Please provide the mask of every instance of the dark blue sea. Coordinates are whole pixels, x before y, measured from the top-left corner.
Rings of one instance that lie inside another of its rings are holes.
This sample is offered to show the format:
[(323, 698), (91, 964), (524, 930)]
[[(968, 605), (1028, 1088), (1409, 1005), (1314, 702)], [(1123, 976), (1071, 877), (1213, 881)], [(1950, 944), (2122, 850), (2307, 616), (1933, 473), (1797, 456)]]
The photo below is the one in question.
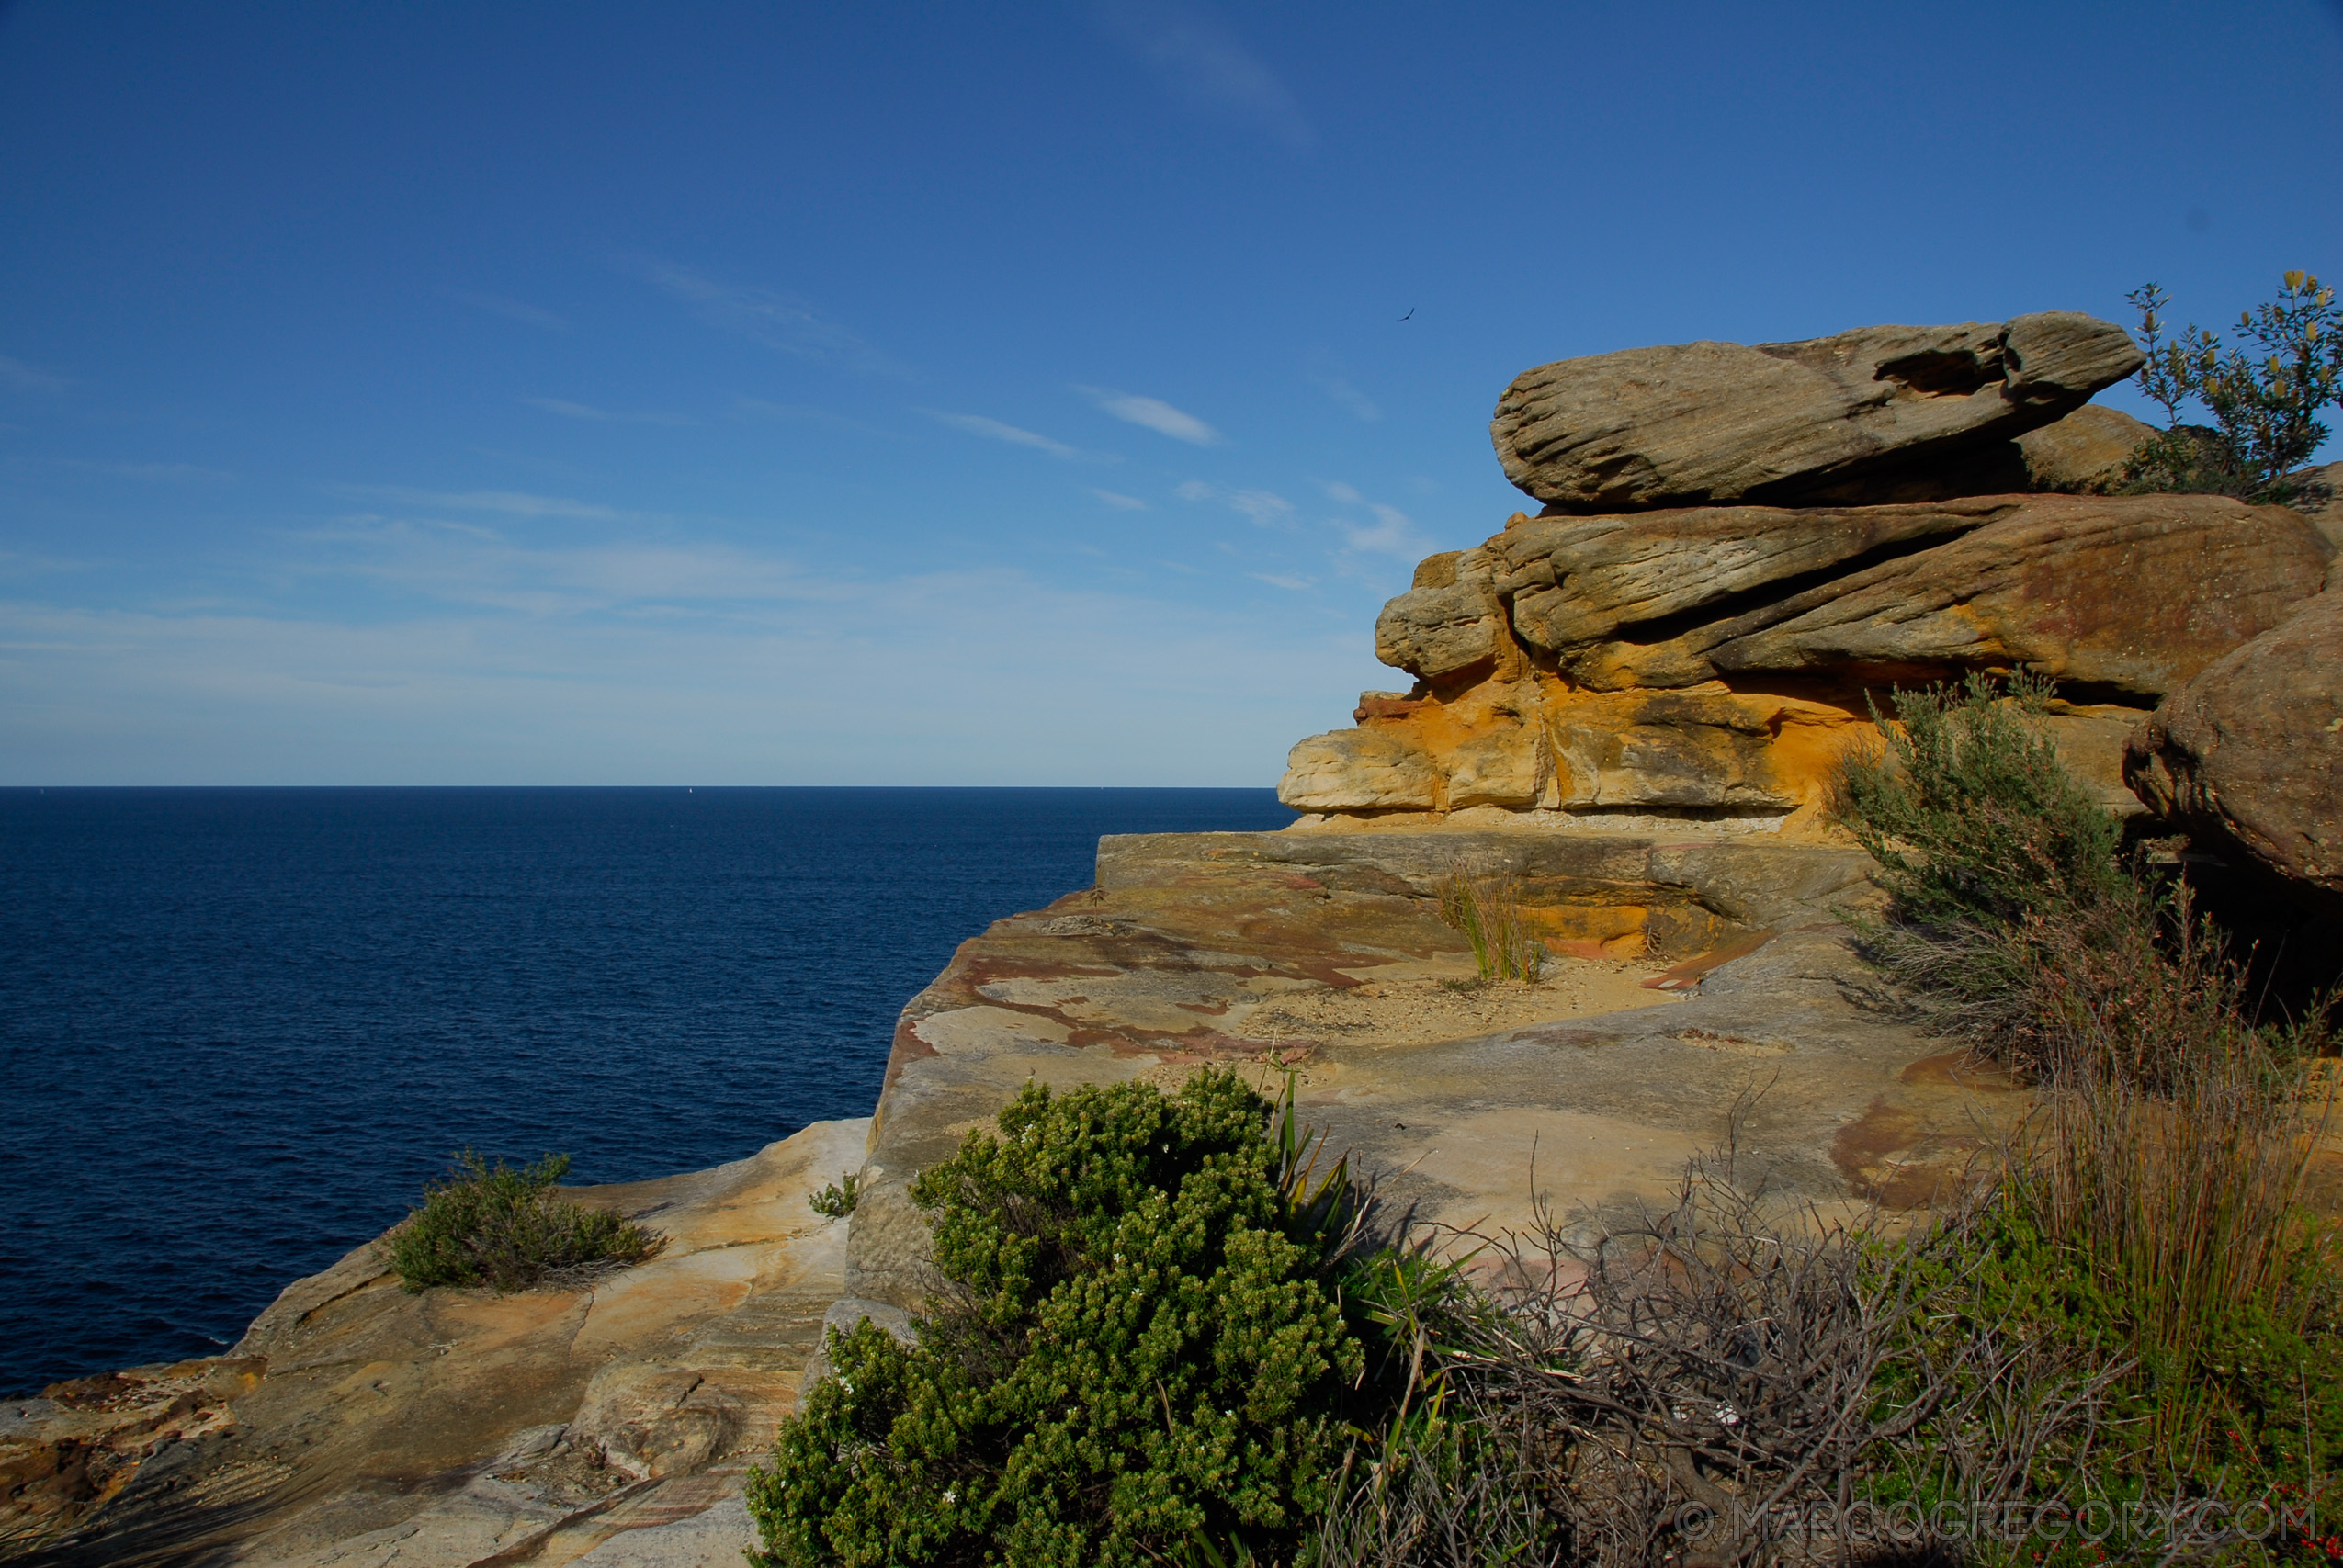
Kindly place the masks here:
[(0, 789), (0, 1059), (7, 1099), (0, 1179), (0, 1396), (94, 1371), (217, 1352), (291, 1279), (318, 1269), (399, 1219), (458, 1147), (518, 1160), (567, 1152), (573, 1183), (639, 1179), (735, 1159), (815, 1120), (866, 1115), (876, 1101), (897, 1011), (987, 922), (1090, 884), (1096, 839), (1109, 832), (1280, 828), (1292, 818), (1267, 790), (837, 789)]

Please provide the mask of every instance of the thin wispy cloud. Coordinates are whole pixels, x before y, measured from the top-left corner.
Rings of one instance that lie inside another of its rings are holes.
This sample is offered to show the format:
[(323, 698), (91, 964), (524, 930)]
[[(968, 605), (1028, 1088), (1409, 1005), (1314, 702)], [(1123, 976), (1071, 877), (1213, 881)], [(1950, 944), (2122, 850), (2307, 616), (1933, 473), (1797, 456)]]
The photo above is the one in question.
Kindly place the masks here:
[(555, 313), (524, 302), (499, 296), (464, 291), (450, 291), (448, 297), (462, 304), (526, 324), (543, 331), (566, 333), (572, 330), (570, 322)]
[(1249, 573), (1253, 580), (1291, 592), (1307, 592), (1315, 586), (1312, 580), (1296, 576), (1265, 573)]
[(565, 400), (537, 397), (521, 397), (520, 402), (565, 418), (591, 423), (638, 423), (669, 426), (683, 426), (695, 423), (685, 416), (654, 412), (613, 412)]
[(859, 434), (884, 436), (889, 434), (877, 427), (836, 412), (809, 405), (779, 403), (758, 398), (743, 396), (735, 399), (734, 408), (742, 417), (784, 423), (809, 423), (854, 431)]
[(800, 358), (831, 365), (862, 375), (908, 378), (909, 371), (843, 324), (826, 317), (803, 299), (770, 289), (725, 282), (673, 264), (645, 263), (641, 270), (658, 288), (689, 305), (704, 321)]
[(61, 390), (67, 385), (64, 379), (16, 358), (0, 355), (0, 386), (15, 390), (31, 392), (50, 392)]
[(1110, 389), (1078, 385), (1074, 389), (1090, 399), (1111, 416), (1181, 441), (1198, 446), (1216, 446), (1224, 439), (1217, 431), (1202, 420), (1157, 399), (1126, 393)]
[(1273, 525), (1290, 519), (1295, 510), (1293, 503), (1274, 492), (1254, 489), (1228, 491), (1199, 480), (1189, 480), (1178, 487), (1174, 493), (1182, 499), (1223, 504), (1262, 525)]
[(85, 472), (147, 482), (179, 484), (215, 484), (233, 481), (234, 475), (224, 471), (191, 464), (163, 462), (98, 461), (76, 459), (58, 459), (60, 466)]
[(991, 440), (1040, 451), (1063, 459), (1077, 459), (1084, 456), (1078, 449), (1031, 431), (984, 416), (930, 409), (917, 411), (951, 428)]
[(536, 616), (658, 615), (662, 608), (758, 601), (775, 604), (838, 599), (851, 590), (843, 583), (809, 578), (789, 559), (705, 542), (622, 542), (534, 547), (483, 532), (390, 521), (370, 521), (315, 530), (300, 536), (322, 552), (298, 568), (305, 578), (357, 577), (459, 604)]
[[(226, 605), (98, 607), (16, 594), (0, 604), (0, 702), (17, 721), (0, 755), (0, 783), (437, 784), (577, 783), (1268, 784), (1292, 740), (1359, 682), (1359, 651), (1249, 606), (1201, 610), (1188, 595), (1060, 588), (1007, 566), (889, 575), (827, 574), (751, 550), (499, 552), (416, 536), (338, 560), (339, 591), (372, 594), (364, 615), (332, 615), (310, 579), (289, 593)], [(1194, 568), (1134, 561), (1159, 581)], [(870, 618), (874, 601), (894, 611), (883, 629)]]
[(1344, 504), (1364, 504), (1364, 498), (1355, 488), (1341, 481), (1322, 481), (1322, 488), (1330, 499)]
[(1314, 381), (1333, 400), (1364, 423), (1381, 420), (1382, 412), (1377, 404), (1342, 378), (1331, 376), (1312, 378)]
[(1092, 489), (1092, 493), (1104, 503), (1119, 510), (1135, 511), (1148, 509), (1148, 503), (1142, 499), (1103, 489)]
[(1352, 550), (1387, 555), (1412, 560), (1427, 552), (1412, 520), (1399, 510), (1382, 503), (1370, 503), (1368, 509), (1377, 520), (1370, 525), (1347, 520), (1337, 520)]
[(1097, 12), (1106, 31), (1153, 73), (1179, 100), (1204, 118), (1263, 134), (1291, 152), (1309, 152), (1318, 145), (1318, 133), (1281, 79), (1223, 23), (1198, 6), (1161, 0), (1105, 0)]
[(642, 521), (651, 514), (629, 512), (571, 499), (498, 490), (446, 492), (395, 486), (335, 486), (335, 494), (423, 508), (491, 513), (526, 519), (562, 518), (605, 521)]

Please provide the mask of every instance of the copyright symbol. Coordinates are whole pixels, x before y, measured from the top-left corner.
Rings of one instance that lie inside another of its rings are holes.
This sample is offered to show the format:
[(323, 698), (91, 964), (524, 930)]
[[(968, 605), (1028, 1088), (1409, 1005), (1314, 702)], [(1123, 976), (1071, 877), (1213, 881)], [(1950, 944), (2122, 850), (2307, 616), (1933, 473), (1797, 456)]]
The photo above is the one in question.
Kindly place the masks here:
[(1681, 1506), (1674, 1513), (1673, 1525), (1678, 1535), (1688, 1541), (1696, 1543), (1705, 1541), (1714, 1531), (1716, 1520), (1715, 1511), (1704, 1504), (1691, 1502)]

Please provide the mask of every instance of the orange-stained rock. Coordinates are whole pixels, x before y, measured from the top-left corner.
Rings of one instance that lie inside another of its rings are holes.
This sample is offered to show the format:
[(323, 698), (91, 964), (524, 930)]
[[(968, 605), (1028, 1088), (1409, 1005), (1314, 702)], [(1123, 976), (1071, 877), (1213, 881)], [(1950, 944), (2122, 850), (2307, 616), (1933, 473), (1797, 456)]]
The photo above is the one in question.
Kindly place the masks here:
[(2322, 587), (2336, 549), (2302, 513), (2216, 497), (2011, 494), (1873, 507), (1702, 506), (1615, 516), (1515, 518), (1482, 546), (1430, 558), (1377, 621), (1378, 655), (1419, 678), (1411, 694), (1363, 694), (1353, 728), (1310, 738), (1294, 748), (1280, 798), (1312, 816), (1303, 824), (1609, 825), (1626, 816), (1711, 820), (1745, 829), (1818, 828), (1836, 761), (1898, 687), (1957, 679), (1969, 671), (2034, 670), (2062, 683), (2046, 732), (2111, 810), (2140, 810), (2121, 772), (2123, 738), (2158, 698), (2304, 605)]

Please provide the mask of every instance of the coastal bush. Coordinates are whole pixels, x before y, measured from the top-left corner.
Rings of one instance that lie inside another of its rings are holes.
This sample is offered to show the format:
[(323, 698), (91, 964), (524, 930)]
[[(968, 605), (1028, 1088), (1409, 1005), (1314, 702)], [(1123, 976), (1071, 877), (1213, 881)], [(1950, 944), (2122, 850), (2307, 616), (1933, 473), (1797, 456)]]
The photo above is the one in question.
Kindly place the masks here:
[[(2168, 429), (2141, 445), (2127, 467), (2126, 480), (2134, 491), (2172, 491), (2225, 493), (2258, 502), (2284, 502), (2297, 498), (2289, 474), (2316, 451), (2329, 432), (2316, 415), (2327, 405), (2343, 400), (2343, 314), (2331, 289), (2305, 272), (2288, 271), (2277, 298), (2240, 315), (2236, 330), (2261, 352), (2251, 355), (2191, 324), (2176, 339), (2166, 339), (2162, 313), (2169, 298), (2152, 281), (2127, 297), (2140, 312), (2139, 344), (2147, 359), (2135, 378), (2142, 391), (2166, 411)], [(2192, 399), (2210, 410), (2217, 428), (2183, 424), (2180, 409)]]
[(2036, 1111), (1985, 1168), (1985, 1216), (1932, 1299), (1945, 1314), (2013, 1323), (2043, 1344), (2122, 1348), (2129, 1364), (2105, 1393), (2109, 1431), (2087, 1459), (2070, 1453), (2065, 1476), (2028, 1475), (2033, 1486), (2070, 1485), (2122, 1501), (2153, 1495), (2241, 1498), (2281, 1485), (2311, 1486), (2343, 1456), (2343, 1352), (2334, 1225), (2303, 1204), (2306, 1174), (2329, 1109), (2309, 1088), (2305, 1060), (2333, 1047), (2324, 1004), (2297, 1018), (2260, 1018), (2223, 933), (2197, 912), (2185, 882), (2156, 879), (2119, 854), (2120, 834), (2028, 726), (2046, 690), (1973, 680), (1962, 690), (1896, 694), (1902, 732), (1882, 723), (1879, 745), (1843, 766), (1834, 801), (1840, 818), (1881, 863), (1890, 910), (1864, 932), (1868, 950), (1930, 1021), (1972, 1039), (2035, 1081)]
[(1973, 673), (1961, 687), (1894, 692), (1895, 725), (1873, 711), (1876, 737), (1843, 756), (1832, 778), (1831, 813), (1879, 865), (1874, 879), (1890, 897), (1885, 919), (1857, 921), (1866, 955), (1905, 989), (1926, 1021), (2024, 1071), (2052, 1067), (2071, 1040), (2050, 1021), (2064, 1005), (2088, 1006), (2101, 999), (2113, 971), (2157, 970), (2153, 941), (2159, 919), (2154, 894), (2127, 874), (2120, 861), (2121, 826), (2063, 766), (2050, 739), (2035, 725), (2050, 695), (2047, 682), (2022, 673), (2005, 682)]
[(1322, 1177), (1295, 1119), (1291, 1089), (1281, 1110), (1225, 1070), (1205, 1070), (1171, 1096), (1140, 1083), (1053, 1092), (1032, 1084), (998, 1117), (997, 1133), (971, 1132), (956, 1156), (916, 1178), (911, 1196), (931, 1219), (937, 1287), (907, 1347), (868, 1323), (827, 1341), (833, 1374), (812, 1387), (747, 1489), (764, 1547), (756, 1561), (784, 1568), (892, 1564), (1136, 1564), (1205, 1550), (1228, 1561), (1288, 1553), (1322, 1501), (1343, 1441), (1345, 1404), (1365, 1371), (1363, 1345), (1341, 1314), (1335, 1277), (1355, 1243), (1360, 1212), (1342, 1163)]
[(1424, 1303), (1410, 1364), (1412, 1397), (1383, 1435), (1354, 1447), (1306, 1559), (1317, 1568), (1462, 1568), (1487, 1563), (1638, 1565), (1695, 1557), (1718, 1562), (1777, 1561), (1826, 1511), (1857, 1503), (1996, 1493), (2043, 1454), (2087, 1449), (2098, 1427), (2111, 1357), (2032, 1339), (1989, 1315), (1950, 1321), (1936, 1298), (1968, 1271), (1980, 1211), (1955, 1203), (1943, 1220), (1898, 1232), (1836, 1222), (1771, 1199), (1738, 1174), (1729, 1149), (1689, 1168), (1672, 1205), (1579, 1239), (1581, 1216), (1558, 1216), (1541, 1203), (1525, 1230), (1479, 1238), (1477, 1281), (1459, 1276)]
[(565, 1283), (603, 1269), (636, 1264), (655, 1255), (665, 1244), (659, 1235), (608, 1212), (584, 1208), (554, 1191), (571, 1164), (566, 1155), (549, 1155), (518, 1170), (498, 1161), (492, 1167), (469, 1148), (453, 1156), (447, 1179), (425, 1185), (424, 1201), (388, 1238), (389, 1263), (410, 1293), (438, 1286), (485, 1286), (500, 1292), (523, 1291), (546, 1282)]
[(852, 1213), (858, 1201), (860, 1178), (857, 1173), (849, 1171), (808, 1198), (809, 1207), (817, 1214), (826, 1218), (844, 1218)]

